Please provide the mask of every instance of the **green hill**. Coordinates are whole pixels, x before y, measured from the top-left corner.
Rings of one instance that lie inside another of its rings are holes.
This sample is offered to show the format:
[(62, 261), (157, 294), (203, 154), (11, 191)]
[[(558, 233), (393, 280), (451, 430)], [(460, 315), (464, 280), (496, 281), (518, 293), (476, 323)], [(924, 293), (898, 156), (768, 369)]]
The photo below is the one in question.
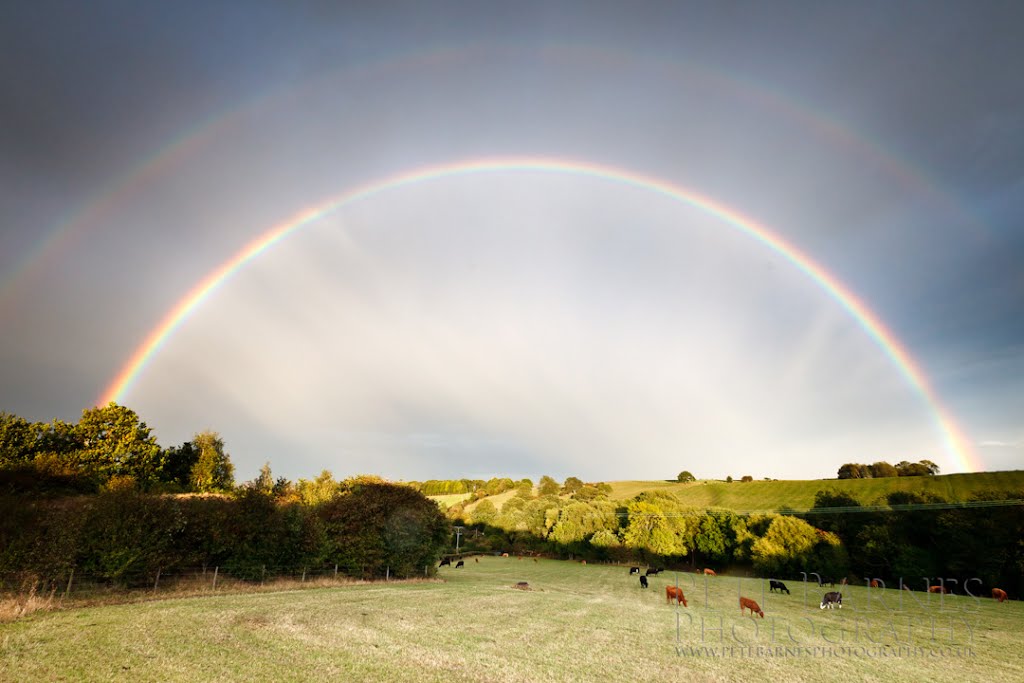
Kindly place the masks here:
[(995, 490), (1020, 492), (1024, 497), (1024, 470), (914, 477), (900, 477), (869, 479), (843, 479), (759, 481), (727, 483), (719, 480), (706, 480), (683, 484), (669, 481), (627, 481), (611, 482), (613, 499), (629, 499), (643, 491), (662, 490), (672, 492), (685, 504), (700, 507), (723, 507), (738, 510), (778, 510), (784, 508), (801, 510), (813, 507), (815, 492), (828, 488), (839, 490), (852, 496), (863, 504), (869, 504), (892, 491), (905, 491), (934, 494), (950, 501), (967, 501), (974, 492)]

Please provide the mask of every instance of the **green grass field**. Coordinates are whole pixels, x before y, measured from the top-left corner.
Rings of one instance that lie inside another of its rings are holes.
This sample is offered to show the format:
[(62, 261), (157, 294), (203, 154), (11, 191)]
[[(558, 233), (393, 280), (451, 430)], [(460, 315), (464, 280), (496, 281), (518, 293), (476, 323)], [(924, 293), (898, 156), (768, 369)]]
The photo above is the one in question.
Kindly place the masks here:
[(472, 493), (461, 493), (459, 494), (448, 494), (432, 496), (428, 496), (430, 499), (443, 504), (447, 506), (451, 506), (463, 501), (472, 497)]
[(975, 492), (986, 490), (1024, 491), (1024, 470), (1002, 472), (989, 472), (921, 477), (900, 477), (873, 479), (758, 481), (746, 482), (699, 481), (686, 484), (664, 481), (627, 481), (611, 482), (613, 499), (629, 499), (646, 490), (663, 490), (672, 492), (685, 504), (700, 507), (716, 506), (740, 510), (778, 510), (785, 507), (800, 510), (813, 507), (815, 493), (821, 489), (832, 488), (848, 493), (864, 504), (870, 504), (891, 491), (906, 491), (934, 493), (950, 501), (966, 501)]
[[(442, 582), (371, 584), (266, 593), (219, 595), (37, 613), (0, 626), (0, 680), (7, 681), (243, 681), (734, 681), (738, 683), (794, 681), (1024, 681), (1024, 662), (1019, 653), (1019, 636), (1024, 630), (1024, 603), (914, 593), (924, 604), (909, 603), (907, 593), (874, 590), (870, 603), (866, 587), (844, 587), (844, 610), (819, 610), (822, 589), (788, 581), (792, 596), (762, 595), (762, 581), (723, 576), (707, 580), (691, 574), (678, 575), (690, 605), (678, 610), (682, 657), (677, 649), (677, 610), (665, 603), (664, 586), (677, 579), (674, 575), (651, 576), (651, 588), (644, 592), (625, 567), (487, 556), (463, 569), (442, 569)], [(739, 616), (738, 594), (760, 601), (766, 619)], [(512, 589), (516, 581), (528, 581), (533, 591)]]

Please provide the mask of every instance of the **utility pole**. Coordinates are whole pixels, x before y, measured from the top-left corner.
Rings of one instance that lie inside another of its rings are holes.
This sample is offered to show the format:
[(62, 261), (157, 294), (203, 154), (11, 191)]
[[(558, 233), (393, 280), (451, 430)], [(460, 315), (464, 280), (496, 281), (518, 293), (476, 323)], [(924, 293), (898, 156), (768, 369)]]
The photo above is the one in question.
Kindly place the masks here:
[(463, 526), (455, 526), (454, 529), (456, 533), (456, 554), (460, 553), (459, 552), (459, 541), (464, 528)]

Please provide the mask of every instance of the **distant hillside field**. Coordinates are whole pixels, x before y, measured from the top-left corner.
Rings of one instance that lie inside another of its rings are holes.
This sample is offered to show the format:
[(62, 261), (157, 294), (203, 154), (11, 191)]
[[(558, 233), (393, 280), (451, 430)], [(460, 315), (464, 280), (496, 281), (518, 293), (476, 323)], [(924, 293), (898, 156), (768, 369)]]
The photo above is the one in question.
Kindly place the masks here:
[(448, 494), (432, 496), (427, 497), (439, 503), (442, 503), (446, 506), (451, 506), (472, 497), (472, 493), (460, 493), (456, 494)]
[(630, 499), (643, 491), (664, 490), (673, 493), (685, 504), (700, 507), (721, 507), (739, 510), (778, 510), (785, 507), (802, 511), (813, 506), (816, 491), (830, 488), (849, 494), (863, 504), (870, 504), (890, 492), (905, 491), (936, 494), (949, 501), (968, 500), (973, 493), (988, 490), (1000, 490), (1024, 492), (1024, 469), (1015, 471), (974, 473), (916, 477), (900, 477), (869, 479), (849, 479), (762, 481), (725, 483), (719, 480), (705, 480), (685, 484), (667, 481), (627, 481), (611, 482), (613, 499)]

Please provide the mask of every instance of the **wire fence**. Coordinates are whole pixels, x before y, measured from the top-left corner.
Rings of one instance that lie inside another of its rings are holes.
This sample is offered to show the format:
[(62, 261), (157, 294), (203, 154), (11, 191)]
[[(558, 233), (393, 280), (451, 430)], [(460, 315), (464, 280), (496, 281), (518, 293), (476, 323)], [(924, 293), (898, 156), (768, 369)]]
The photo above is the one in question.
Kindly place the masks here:
[(272, 590), (321, 587), (382, 581), (430, 578), (430, 565), (414, 573), (396, 574), (387, 566), (382, 576), (369, 576), (359, 568), (335, 564), (315, 567), (274, 567), (265, 565), (238, 567), (221, 566), (160, 568), (110, 575), (73, 569), (47, 574), (28, 572), (0, 574), (0, 600), (43, 602), (52, 605), (144, 599), (158, 596), (210, 595), (220, 593), (265, 589)]

